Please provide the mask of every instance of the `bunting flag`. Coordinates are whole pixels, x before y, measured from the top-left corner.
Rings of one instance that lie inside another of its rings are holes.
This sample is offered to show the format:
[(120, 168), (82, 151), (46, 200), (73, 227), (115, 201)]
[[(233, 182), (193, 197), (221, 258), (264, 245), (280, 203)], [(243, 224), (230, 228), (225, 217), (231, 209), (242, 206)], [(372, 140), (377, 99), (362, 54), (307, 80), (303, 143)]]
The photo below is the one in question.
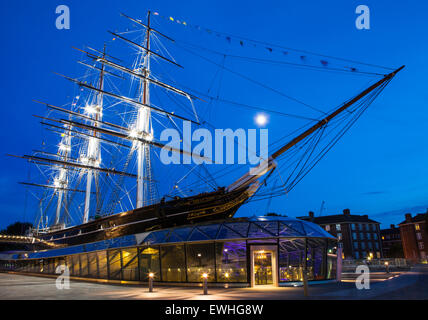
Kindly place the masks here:
[[(291, 51), (299, 52), (299, 50), (295, 50), (291, 49), (285, 51), (279, 47), (266, 47), (260, 42), (247, 39), (240, 39), (209, 29), (203, 28), (197, 25), (188, 24), (187, 22), (170, 17), (161, 16), (157, 11), (152, 14), (170, 22), (173, 22), (181, 25), (185, 27), (192, 28), (197, 30), (206, 32), (207, 34), (214, 35), (220, 38), (224, 38), (229, 44), (235, 43), (239, 43), (240, 47), (244, 47), (246, 44), (251, 45), (255, 48), (263, 46), (264, 49), (270, 53), (277, 52), (281, 53), (285, 56), (289, 56)], [(332, 63), (324, 59), (322, 60), (317, 60), (323, 67), (327, 67)], [(308, 56), (304, 55), (296, 55), (300, 60), (306, 64), (308, 61)], [(352, 72), (358, 72), (358, 69), (354, 67), (342, 67)], [(317, 54), (313, 54), (313, 56), (321, 56)], [(112, 39), (115, 40), (115, 38)], [(235, 41), (231, 40), (237, 40)]]

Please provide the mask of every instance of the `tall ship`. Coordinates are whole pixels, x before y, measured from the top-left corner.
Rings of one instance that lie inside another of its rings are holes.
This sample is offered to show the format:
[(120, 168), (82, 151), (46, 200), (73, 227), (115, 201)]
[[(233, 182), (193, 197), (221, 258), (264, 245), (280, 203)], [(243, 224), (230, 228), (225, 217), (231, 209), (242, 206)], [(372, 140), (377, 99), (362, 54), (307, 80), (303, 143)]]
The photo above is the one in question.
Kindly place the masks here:
[[(162, 141), (158, 135), (162, 128), (170, 127), (180, 129), (183, 121), (198, 127), (209, 126), (202, 119), (196, 107), (198, 103), (206, 103), (206, 96), (200, 96), (197, 91), (168, 82), (159, 71), (153, 68), (153, 62), (178, 70), (183, 69), (162, 43), (174, 43), (173, 38), (154, 28), (152, 23), (153, 13), (149, 12), (145, 21), (122, 14), (136, 30), (110, 32), (115, 42), (132, 50), (130, 55), (119, 60), (107, 47), (95, 49), (89, 46), (77, 49), (84, 59), (78, 63), (87, 69), (87, 77), (75, 79), (69, 76), (57, 74), (75, 85), (76, 95), (72, 102), (64, 106), (37, 101), (47, 107), (49, 114), (38, 117), (42, 124), (56, 139), (53, 147), (45, 145), (29, 155), (15, 156), (26, 160), (41, 172), (40, 180), (21, 182), (33, 192), (40, 194), (37, 222), (29, 236), (54, 246), (73, 246), (163, 229), (233, 218), (240, 208), (256, 197), (264, 199), (289, 192), (315, 166), (362, 114), (403, 67), (381, 74), (371, 85), (329, 112), (323, 112), (321, 116), (288, 137), (288, 141), (279, 141), (266, 159), (260, 158), (260, 165), (224, 186), (214, 185), (197, 175), (198, 184), (207, 187), (205, 192), (197, 192), (196, 188), (182, 189), (181, 183), (211, 161), (204, 155), (194, 153), (183, 145), (175, 147)], [(152, 172), (160, 150), (200, 160), (201, 164), (197, 164), (178, 181), (169, 182), (174, 184), (170, 193), (160, 196), (156, 178)], [(282, 177), (282, 184), (265, 189), (282, 162), (290, 163), (290, 175)], [(162, 92), (171, 99), (162, 106), (155, 98)], [(329, 68), (324, 61), (322, 68)], [(321, 148), (320, 141), (326, 141)]]

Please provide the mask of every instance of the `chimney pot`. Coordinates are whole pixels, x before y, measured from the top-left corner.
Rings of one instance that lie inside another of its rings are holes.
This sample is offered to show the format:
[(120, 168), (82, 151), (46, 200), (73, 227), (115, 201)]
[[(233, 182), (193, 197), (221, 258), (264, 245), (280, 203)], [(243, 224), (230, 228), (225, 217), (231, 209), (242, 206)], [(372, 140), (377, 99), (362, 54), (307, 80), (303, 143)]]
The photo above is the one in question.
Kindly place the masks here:
[(350, 214), (350, 209), (345, 209), (344, 211), (343, 209), (343, 213), (345, 216), (349, 216)]
[(309, 216), (310, 218), (314, 218), (314, 212), (310, 211), (312, 212), (309, 212)]
[(395, 229), (395, 225), (393, 224), (392, 223), (390, 227), (392, 228), (390, 229)]
[(406, 222), (411, 222), (412, 220), (412, 214), (411, 213), (407, 213), (405, 216), (406, 220)]

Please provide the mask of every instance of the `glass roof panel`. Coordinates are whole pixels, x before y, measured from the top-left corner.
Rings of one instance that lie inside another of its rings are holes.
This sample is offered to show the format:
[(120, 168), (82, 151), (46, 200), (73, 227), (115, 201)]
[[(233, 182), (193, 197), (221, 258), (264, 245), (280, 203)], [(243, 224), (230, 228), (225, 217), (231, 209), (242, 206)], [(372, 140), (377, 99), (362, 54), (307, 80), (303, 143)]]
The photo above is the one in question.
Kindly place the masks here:
[(242, 237), (247, 237), (249, 225), (251, 223), (247, 222), (238, 222), (234, 223), (226, 223), (225, 225), (230, 228), (232, 229)]
[(178, 236), (178, 237), (182, 239), (182, 241), (187, 241), (193, 229), (193, 227), (183, 227), (185, 228), (181, 228), (175, 229), (173, 230), (174, 234)]
[(283, 221), (282, 223), (288, 226), (288, 227), (296, 232), (302, 236), (305, 236), (305, 231), (303, 228), (303, 223), (299, 221)]
[(243, 238), (242, 236), (224, 225), (222, 225), (219, 232), (217, 236), (217, 239), (236, 239)]
[(188, 241), (197, 241), (210, 240), (207, 235), (206, 235), (197, 229), (199, 228), (194, 228), (194, 229), (192, 233), (188, 239)]
[(271, 222), (255, 222), (255, 224), (256, 224), (270, 233), (274, 236), (277, 236), (278, 234), (278, 227), (279, 222), (277, 221), (273, 221)]
[[(317, 227), (318, 226), (307, 223), (304, 223), (304, 227), (307, 236), (316, 237), (324, 237), (325, 235), (321, 232), (319, 232), (323, 230), (322, 229)], [(322, 230), (319, 230), (320, 229)]]
[(248, 238), (262, 238), (271, 237), (274, 236), (267, 231), (263, 229), (255, 223), (251, 223), (248, 234)]
[(168, 236), (166, 240), (166, 242), (171, 243), (177, 242), (181, 242), (184, 240), (182, 239), (176, 234), (175, 233), (174, 231), (171, 231)]
[(279, 228), (279, 235), (282, 236), (288, 237), (292, 236), (296, 236), (300, 237), (303, 236), (303, 235), (282, 222), (281, 221)]
[(208, 236), (211, 239), (215, 240), (221, 225), (219, 224), (211, 224), (213, 225), (198, 226), (198, 229)]

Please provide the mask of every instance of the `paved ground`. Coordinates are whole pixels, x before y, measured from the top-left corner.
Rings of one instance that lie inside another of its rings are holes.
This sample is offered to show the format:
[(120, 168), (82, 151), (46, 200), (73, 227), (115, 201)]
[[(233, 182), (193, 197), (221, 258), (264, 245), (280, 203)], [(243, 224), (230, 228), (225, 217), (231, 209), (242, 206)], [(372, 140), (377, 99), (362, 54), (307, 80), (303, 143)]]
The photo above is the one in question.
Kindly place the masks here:
[[(248, 288), (210, 288), (208, 297), (201, 295), (201, 288), (165, 287), (155, 288), (155, 293), (148, 293), (147, 288), (131, 286), (110, 285), (81, 282), (71, 282), (71, 290), (57, 290), (54, 279), (7, 274), (0, 274), (0, 299), (5, 300), (17, 299), (32, 300), (149, 300), (154, 299), (167, 300), (282, 300), (305, 299), (302, 288), (274, 288), (270, 287)], [(309, 291), (310, 295), (307, 299), (419, 299), (428, 300), (428, 266), (418, 266), (408, 272), (388, 274), (382, 273), (375, 273), (371, 275), (372, 279), (370, 290), (357, 290), (352, 276), (346, 275), (346, 282), (325, 284), (310, 286)]]

